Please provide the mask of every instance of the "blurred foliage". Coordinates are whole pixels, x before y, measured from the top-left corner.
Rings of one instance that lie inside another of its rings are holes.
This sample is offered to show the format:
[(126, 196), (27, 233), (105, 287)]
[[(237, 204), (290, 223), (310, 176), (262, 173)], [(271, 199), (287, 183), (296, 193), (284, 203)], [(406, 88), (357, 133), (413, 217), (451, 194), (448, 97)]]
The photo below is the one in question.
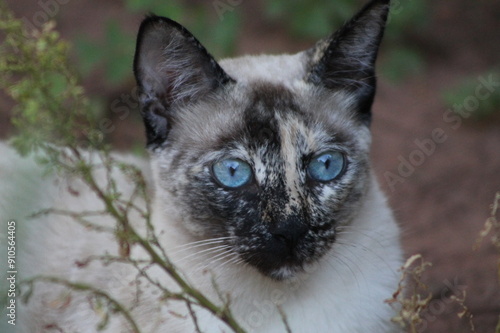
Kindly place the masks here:
[[(236, 10), (241, 1), (226, 1), (222, 0), (206, 3), (182, 0), (172, 0), (167, 2), (160, 0), (123, 0), (124, 8), (131, 13), (152, 13), (170, 18), (183, 24), (218, 58), (232, 55), (235, 48), (235, 41), (241, 26), (241, 14)], [(291, 33), (299, 37), (317, 40), (327, 36), (349, 18), (365, 4), (366, 0), (269, 0), (263, 2), (264, 11), (269, 20), (277, 20), (285, 25)], [(406, 37), (418, 31), (426, 24), (428, 16), (427, 4), (425, 0), (416, 1), (410, 0), (393, 0), (385, 38), (385, 42), (390, 45), (386, 50), (380, 67), (385, 76), (396, 82), (422, 71), (426, 65), (422, 56)], [(135, 34), (124, 30), (115, 19), (110, 19), (106, 27), (105, 36), (100, 42), (81, 36), (77, 41), (76, 46), (83, 73), (87, 73), (97, 66), (102, 66), (105, 72), (105, 78), (111, 84), (118, 84), (130, 77), (135, 43)]]
[(417, 49), (401, 44), (399, 46), (390, 48), (384, 55), (380, 64), (380, 69), (383, 76), (392, 82), (397, 83), (409, 77), (417, 75), (425, 70), (425, 61), (421, 53)]
[(79, 58), (79, 63), (82, 73), (90, 73), (94, 67), (99, 64), (103, 65), (105, 77), (111, 84), (118, 84), (126, 79), (131, 73), (132, 64), (135, 44), (132, 35), (127, 34), (120, 26), (116, 20), (110, 19), (107, 23), (105, 29), (105, 35), (103, 41), (96, 41), (83, 37), (78, 38), (76, 42), (76, 46)]
[[(419, 73), (426, 66), (423, 57), (410, 43), (408, 36), (420, 30), (426, 23), (428, 19), (428, 10), (427, 2), (423, 0), (416, 1), (410, 0), (393, 0), (385, 36), (385, 43), (390, 44), (386, 49), (385, 55), (381, 64), (381, 69), (385, 77), (397, 82), (409, 76)], [(315, 39), (326, 37), (345, 22), (365, 4), (367, 0), (339, 0), (335, 1), (325, 0), (270, 0), (265, 2), (265, 10), (269, 18), (282, 21), (292, 33), (300, 37)]]
[(457, 106), (462, 107), (467, 100), (473, 98), (478, 102), (478, 108), (472, 112), (470, 112), (472, 119), (481, 119), (486, 118), (500, 111), (500, 88), (493, 91), (485, 90), (480, 93), (487, 93), (487, 98), (478, 98), (477, 91), (479, 86), (483, 85), (483, 81), (488, 81), (491, 77), (494, 82), (500, 82), (500, 69), (494, 68), (485, 73), (465, 78), (455, 86), (443, 92), (442, 96), (447, 107), (451, 109), (455, 110)]
[(353, 15), (367, 1), (363, 0), (340, 0), (336, 1), (322, 0), (269, 0), (265, 2), (265, 10), (267, 15), (270, 19), (282, 21), (288, 28), (290, 32), (300, 37), (316, 39), (322, 38), (328, 36), (335, 28), (339, 26)]
[(367, 1), (361, 0), (342, 0), (338, 1), (318, 0), (270, 0), (265, 2), (265, 10), (268, 18), (281, 20), (287, 26), (291, 33), (301, 37), (317, 39), (328, 36), (334, 28), (339, 26), (346, 20), (351, 17), (356, 10)]
[(23, 26), (22, 22), (14, 18), (4, 5), (0, 3), (0, 32), (4, 34), (5, 38), (0, 47), (0, 87), (17, 102), (12, 114), (12, 121), (15, 126), (22, 129), (13, 142), (23, 155), (41, 149), (49, 143), (62, 146), (75, 144), (84, 138), (92, 139), (88, 132), (84, 132), (82, 128), (89, 127), (93, 124), (96, 116), (93, 106), (85, 96), (83, 88), (78, 85), (76, 72), (68, 65), (69, 44), (60, 39), (59, 33), (54, 30), (55, 25), (52, 21), (44, 25), (42, 29), (32, 31)]
[[(168, 17), (185, 25), (207, 48), (211, 52), (218, 58), (231, 55), (234, 50), (236, 37), (239, 30), (241, 18), (233, 5), (222, 3), (224, 7), (217, 7), (217, 2), (201, 4), (190, 4), (188, 9), (187, 1), (177, 0), (166, 1), (158, 0), (123, 0), (124, 7), (128, 11), (134, 13), (153, 13), (157, 15)], [(95, 41), (83, 36), (77, 39), (76, 48), (81, 64), (82, 73), (89, 73), (95, 66), (103, 66), (106, 80), (111, 84), (118, 84), (130, 78), (134, 52), (136, 32), (131, 33), (126, 31), (113, 19), (109, 19), (105, 29), (105, 38), (101, 41)]]

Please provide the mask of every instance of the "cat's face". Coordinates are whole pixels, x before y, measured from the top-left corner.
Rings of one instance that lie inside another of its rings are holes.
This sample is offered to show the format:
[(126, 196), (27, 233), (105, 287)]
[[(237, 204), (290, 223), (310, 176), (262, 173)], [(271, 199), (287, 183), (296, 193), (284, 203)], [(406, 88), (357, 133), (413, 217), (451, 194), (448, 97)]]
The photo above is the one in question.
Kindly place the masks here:
[[(220, 67), (183, 28), (168, 20), (154, 17), (147, 19), (141, 28), (135, 65), (137, 78), (142, 90), (143, 114), (158, 180), (157, 189), (159, 197), (168, 197), (169, 201), (162, 204), (176, 209), (187, 232), (200, 239), (224, 239), (227, 251), (231, 252), (266, 275), (276, 279), (289, 278), (326, 254), (335, 242), (337, 228), (350, 223), (357, 211), (369, 183), (369, 114), (374, 92), (373, 65), (387, 9), (383, 1), (375, 1), (355, 18), (350, 28), (334, 35), (311, 50), (292, 56), (243, 58), (223, 61)], [(367, 33), (363, 28), (369, 23), (379, 28)], [(359, 52), (365, 59), (352, 59), (354, 52)], [(342, 77), (343, 71), (353, 71), (353, 65), (356, 71)], [(352, 44), (355, 37), (360, 41)]]
[(367, 157), (369, 138), (368, 128), (356, 119), (351, 119), (341, 103), (342, 97), (324, 96), (324, 92), (314, 88), (300, 87), (295, 92), (283, 86), (268, 84), (258, 84), (241, 87), (236, 83), (218, 95), (183, 111), (183, 116), (171, 119), (177, 124), (171, 130), (167, 144), (153, 153), (158, 166), (161, 191), (168, 191), (173, 201), (166, 204), (177, 206), (187, 228), (206, 238), (228, 237), (227, 242), (234, 251), (265, 274), (278, 278), (285, 277), (325, 254), (335, 240), (335, 227), (349, 223), (364, 192), (367, 181), (368, 164)]

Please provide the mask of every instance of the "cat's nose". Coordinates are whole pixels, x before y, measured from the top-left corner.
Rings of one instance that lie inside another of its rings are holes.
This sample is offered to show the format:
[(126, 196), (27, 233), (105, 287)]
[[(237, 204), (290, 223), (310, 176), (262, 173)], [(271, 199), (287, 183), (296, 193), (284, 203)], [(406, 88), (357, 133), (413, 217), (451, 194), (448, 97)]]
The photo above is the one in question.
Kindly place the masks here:
[(291, 221), (289, 220), (281, 224), (271, 231), (272, 235), (277, 247), (283, 247), (282, 251), (286, 252), (291, 253), (297, 245), (300, 240), (304, 237), (308, 230), (302, 221), (298, 221), (294, 219)]

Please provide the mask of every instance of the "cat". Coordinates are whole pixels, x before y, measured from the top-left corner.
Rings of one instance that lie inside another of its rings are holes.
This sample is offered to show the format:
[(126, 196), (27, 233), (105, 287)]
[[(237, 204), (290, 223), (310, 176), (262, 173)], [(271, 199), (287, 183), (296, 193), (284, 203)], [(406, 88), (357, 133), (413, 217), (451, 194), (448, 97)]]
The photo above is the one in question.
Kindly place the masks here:
[[(371, 109), (375, 93), (375, 62), (389, 10), (389, 0), (372, 0), (339, 30), (310, 49), (293, 55), (246, 56), (217, 62), (187, 29), (169, 19), (152, 15), (142, 22), (138, 35), (134, 66), (151, 163), (129, 156), (116, 156), (141, 168), (153, 193), (152, 219), (159, 241), (172, 261), (189, 282), (215, 303), (228, 306), (239, 324), (248, 332), (292, 332), (381, 333), (400, 331), (390, 320), (398, 311), (385, 302), (397, 288), (402, 257), (398, 226), (373, 174), (369, 161)], [(179, 291), (169, 277), (154, 266), (147, 268), (152, 280), (142, 279), (134, 267), (117, 262), (80, 264), (92, 255), (118, 254), (114, 236), (87, 228), (64, 216), (42, 215), (29, 221), (30, 227), (22, 227), (24, 215), (13, 212), (17, 204), (25, 213), (49, 207), (80, 211), (102, 209), (102, 203), (80, 180), (45, 177), (33, 161), (22, 159), (5, 145), (1, 145), (3, 182), (10, 195), (2, 194), (2, 217), (9, 216), (18, 221), (23, 243), (19, 273), (23, 279), (38, 275), (56, 276), (102, 289), (126, 306), (142, 332), (229, 332), (227, 325), (216, 316), (197, 306), (188, 307), (184, 302), (164, 298), (154, 283)], [(19, 307), (19, 326), (22, 332), (41, 332), (53, 330), (65, 332), (95, 332), (103, 316), (102, 306), (84, 292), (72, 291), (58, 284), (39, 282), (28, 303)], [(118, 314), (109, 318), (104, 332), (132, 332), (131, 325)], [(124, 197), (132, 196), (133, 184), (117, 172), (115, 183)], [(98, 215), (92, 222), (112, 228), (114, 221)], [(130, 217), (135, 227), (144, 230), (143, 219), (139, 215)], [(145, 254), (132, 247), (131, 258), (143, 258)]]

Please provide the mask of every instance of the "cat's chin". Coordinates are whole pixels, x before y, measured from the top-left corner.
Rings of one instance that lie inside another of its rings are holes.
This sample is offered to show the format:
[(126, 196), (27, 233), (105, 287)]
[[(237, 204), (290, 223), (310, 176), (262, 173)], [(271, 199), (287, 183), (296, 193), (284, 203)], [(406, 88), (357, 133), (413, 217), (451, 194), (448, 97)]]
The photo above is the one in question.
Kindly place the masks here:
[(259, 270), (260, 273), (269, 278), (276, 281), (287, 281), (294, 280), (300, 277), (305, 271), (304, 267), (297, 265), (284, 265), (284, 266), (277, 268), (269, 270), (264, 271), (260, 269)]
[(313, 261), (289, 263), (284, 263), (283, 265), (274, 267), (273, 268), (267, 267), (266, 268), (254, 266), (260, 273), (268, 278), (278, 282), (285, 281), (285, 282), (302, 281), (308, 279), (309, 276), (319, 269), (321, 260), (313, 260)]
[(277, 281), (281, 281), (290, 280), (296, 278), (298, 274), (303, 270), (295, 267), (285, 266), (280, 268), (279, 268), (265, 274), (272, 279)]

